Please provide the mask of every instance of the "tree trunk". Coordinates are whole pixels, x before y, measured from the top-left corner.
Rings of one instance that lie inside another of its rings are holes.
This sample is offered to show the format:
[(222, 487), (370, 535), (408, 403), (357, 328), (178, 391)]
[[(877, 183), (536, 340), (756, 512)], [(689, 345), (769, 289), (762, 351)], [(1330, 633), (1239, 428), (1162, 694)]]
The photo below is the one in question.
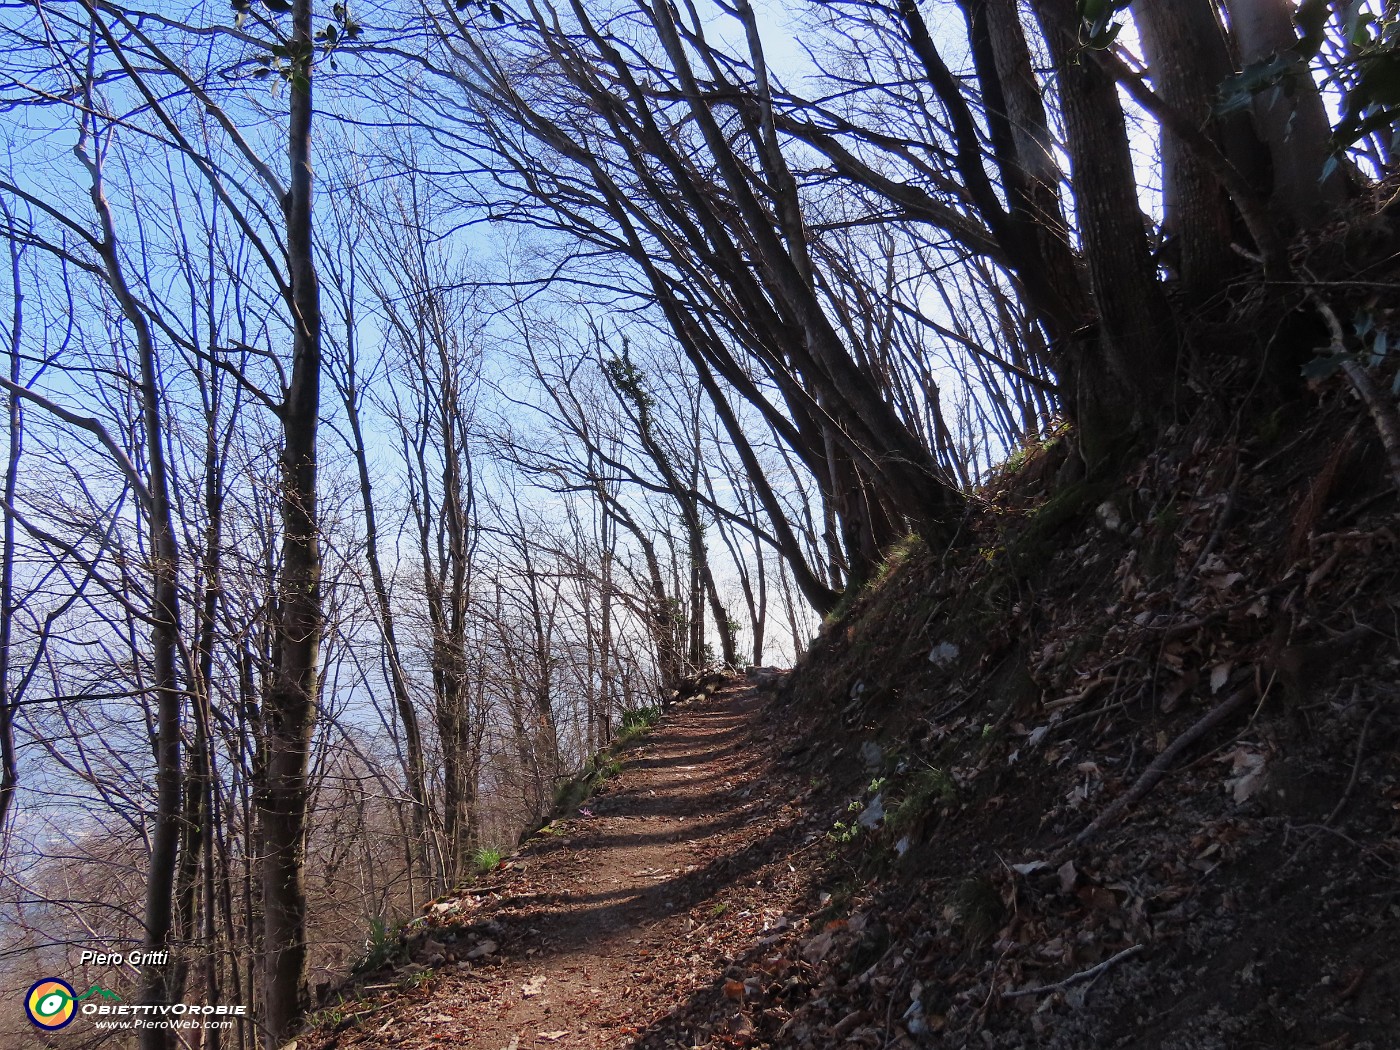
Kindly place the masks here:
[(1071, 376), (1081, 400), (1081, 434), (1089, 461), (1102, 458), (1130, 432), (1151, 432), (1174, 401), (1176, 343), (1171, 314), (1155, 272), (1138, 195), (1125, 121), (1115, 81), (1094, 61), (1083, 61), (1078, 51), (1079, 16), (1075, 0), (1036, 0), (1035, 5), (1055, 67), (1070, 159), (1077, 220), (1099, 319), (1098, 345), (1075, 361)]
[[(1302, 229), (1322, 223), (1346, 198), (1350, 190), (1346, 165), (1339, 165), (1324, 179), (1324, 167), (1330, 154), (1331, 125), (1316, 84), (1308, 68), (1300, 63), (1295, 71), (1291, 91), (1267, 89), (1254, 98), (1253, 108), (1259, 132), (1269, 150), (1272, 175), (1271, 203), (1292, 229)], [(1293, 21), (1294, 4), (1287, 0), (1223, 0), (1243, 67), (1289, 51), (1299, 42)]]
[(840, 596), (817, 578), (809, 565), (782, 507), (732, 409), (701, 355), (693, 352), (690, 356), (698, 377), (735, 448), (756, 495), (768, 515), (777, 543), (777, 549), (787, 563), (799, 589), (818, 614), (824, 616), (833, 609)]
[[(932, 546), (948, 541), (962, 497), (946, 480), (929, 451), (902, 422), (871, 379), (852, 358), (825, 313), (813, 285), (805, 279), (791, 252), (797, 243), (783, 241), (773, 219), (754, 194), (752, 181), (732, 149), (695, 79), (667, 1), (650, 8), (652, 22), (677, 74), (680, 88), (704, 138), (719, 177), (731, 194), (736, 215), (752, 245), (752, 261), (761, 269), (765, 283), (783, 310), (774, 331), (785, 329), (789, 335), (780, 350), (846, 424), (839, 437), (850, 455), (879, 484), (885, 496), (923, 532)], [(578, 0), (572, 6), (583, 17)]]
[[(151, 552), (151, 691), (156, 701), (156, 734), (153, 744), (155, 764), (156, 806), (145, 898), (143, 948), (155, 953), (169, 950), (175, 915), (175, 893), (180, 851), (182, 782), (181, 711), (183, 700), (178, 671), (180, 558), (165, 449), (165, 416), (154, 336), (144, 310), (132, 292), (125, 276), (112, 211), (106, 197), (101, 158), (89, 153), (89, 131), (85, 122), (75, 151), (90, 174), (89, 192), (103, 235), (97, 247), (107, 283), (135, 336), (138, 360), (139, 390), (147, 462), (146, 495), (143, 505)], [(150, 1005), (168, 1001), (172, 976), (179, 968), (169, 963), (142, 967), (141, 1004)], [(146, 1029), (139, 1034), (141, 1050), (162, 1050), (173, 1043), (170, 1032)]]
[[(1016, 0), (962, 0), (976, 69), (994, 149), (1018, 244), (1007, 246), (1029, 302), (1042, 319), (1053, 346), (1058, 347), (1092, 317), (1082, 263), (1076, 258), (1059, 193), (1063, 175), (1054, 153), (1055, 144)], [(1058, 356), (1047, 364), (1058, 370), (1063, 364)]]
[(413, 861), (423, 879), (431, 886), (435, 876), (431, 862), (427, 828), (428, 800), (422, 738), (416, 709), (409, 691), (407, 676), (403, 668), (392, 605), (380, 557), (377, 525), (367, 451), (362, 432), (354, 373), (351, 364), (344, 392), (344, 399), (352, 440), (352, 452), (355, 458), (364, 517), (366, 559), (368, 564), (395, 707), (404, 735), (406, 768), (405, 774), (411, 809), (410, 827), (414, 839)]
[[(1226, 129), (1217, 127), (1211, 111), (1220, 86), (1232, 71), (1228, 48), (1210, 0), (1179, 0), (1171, 5), (1137, 4), (1132, 9), (1156, 94), (1214, 141), (1243, 174), (1258, 166), (1248, 163), (1243, 148), (1251, 129), (1237, 118), (1228, 119), (1231, 140), (1238, 144), (1232, 152), (1226, 147)], [(1160, 137), (1164, 216), (1162, 235), (1164, 262), (1175, 274), (1190, 304), (1200, 303), (1215, 294), (1239, 260), (1229, 248), (1235, 219), (1225, 188), (1199, 153), (1163, 126)]]
[(471, 848), (475, 834), (476, 805), (474, 767), (471, 757), (468, 698), (464, 694), (464, 676), (449, 672), (443, 674), (437, 708), (437, 725), (443, 765), (443, 810), (444, 858), (443, 885), (447, 888), (457, 885), (469, 869)]
[[(20, 396), (12, 390), (7, 393), (7, 451), (3, 503), (0, 507), (3, 523), (3, 549), (0, 553), (0, 840), (5, 834), (7, 820), (18, 788), (18, 777), (13, 724), (16, 697), (12, 691), (11, 661), (16, 543), (15, 530), (15, 501), (24, 443), (23, 407)], [(17, 388), (21, 382), (20, 344), (23, 326), (23, 303), (20, 248), (16, 239), (10, 237), (9, 242), (13, 310), (8, 358), (10, 384)], [(4, 208), (5, 219), (10, 220), (9, 210)]]
[(288, 141), (290, 184), (285, 202), (286, 242), (294, 327), (292, 369), (282, 416), (283, 436), (281, 475), (282, 567), (279, 581), (275, 671), (261, 717), (266, 770), (257, 794), (263, 921), (263, 1042), (267, 1050), (279, 1050), (305, 1010), (306, 898), (303, 877), (308, 757), (318, 700), (320, 647), (323, 627), (317, 497), (317, 446), (321, 344), (319, 283), (314, 264), (311, 153), (313, 30), (311, 0), (294, 0)]

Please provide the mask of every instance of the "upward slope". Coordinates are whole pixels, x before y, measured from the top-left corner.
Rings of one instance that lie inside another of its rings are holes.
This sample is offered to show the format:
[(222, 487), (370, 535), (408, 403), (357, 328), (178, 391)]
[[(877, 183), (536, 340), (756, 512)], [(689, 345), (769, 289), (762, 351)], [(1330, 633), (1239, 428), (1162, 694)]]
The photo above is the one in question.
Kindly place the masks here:
[(373, 997), (323, 1011), (320, 1025), (298, 1041), (303, 1048), (456, 1045), (492, 1050), (521, 1046), (611, 1047), (631, 1041), (689, 997), (713, 992), (736, 951), (789, 922), (777, 902), (797, 891), (797, 873), (779, 859), (798, 843), (803, 815), (774, 771), (774, 731), (766, 720), (765, 694), (738, 684), (679, 708), (623, 756), (623, 769), (599, 795), (537, 835), (496, 875), (430, 907), (414, 940), (415, 963), (363, 986)]

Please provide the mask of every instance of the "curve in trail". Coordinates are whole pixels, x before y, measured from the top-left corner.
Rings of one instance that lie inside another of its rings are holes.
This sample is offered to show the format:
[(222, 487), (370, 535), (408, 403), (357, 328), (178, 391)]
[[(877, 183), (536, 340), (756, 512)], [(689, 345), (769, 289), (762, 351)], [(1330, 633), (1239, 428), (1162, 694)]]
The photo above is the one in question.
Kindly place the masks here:
[(502, 877), (437, 906), (456, 921), (491, 930), (499, 949), (474, 964), (455, 961), (471, 944), (448, 941), (448, 928), (441, 931), (447, 956), (423, 988), (401, 992), (367, 1009), (356, 1009), (336, 1030), (315, 1032), (300, 1041), (305, 1050), (381, 1046), (468, 1046), (478, 1050), (517, 1050), (522, 1047), (597, 1048), (627, 1046), (696, 995), (712, 994), (734, 957), (769, 931), (787, 926), (784, 904), (799, 884), (792, 866), (779, 862), (797, 841), (800, 812), (780, 785), (774, 754), (780, 731), (767, 717), (769, 696), (752, 688), (733, 686), (672, 710), (650, 734), (624, 752), (622, 771), (574, 814), (529, 841)]

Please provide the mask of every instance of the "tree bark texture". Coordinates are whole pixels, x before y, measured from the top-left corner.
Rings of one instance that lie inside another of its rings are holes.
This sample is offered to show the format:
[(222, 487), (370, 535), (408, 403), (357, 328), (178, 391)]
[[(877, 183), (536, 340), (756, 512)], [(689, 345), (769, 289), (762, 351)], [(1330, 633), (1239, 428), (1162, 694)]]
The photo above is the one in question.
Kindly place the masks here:
[(1146, 219), (1141, 210), (1124, 117), (1115, 81), (1096, 63), (1078, 52), (1079, 17), (1075, 0), (1036, 0), (1035, 6), (1054, 62), (1070, 160), (1077, 221), (1099, 320), (1097, 353), (1085, 353), (1073, 370), (1085, 417), (1082, 435), (1088, 442), (1089, 459), (1105, 453), (1129, 431), (1149, 432), (1174, 400), (1176, 343), (1170, 310), (1157, 277), (1147, 238)]
[[(1209, 0), (1179, 0), (1171, 5), (1137, 4), (1132, 8), (1155, 91), (1193, 125), (1202, 129), (1238, 167), (1250, 131), (1247, 121), (1228, 120), (1230, 138), (1238, 143), (1233, 152), (1226, 147), (1226, 131), (1212, 118), (1212, 108), (1220, 86), (1233, 70), (1223, 32)], [(1198, 303), (1211, 297), (1240, 259), (1229, 249), (1234, 220), (1228, 195), (1206, 161), (1165, 126), (1161, 131), (1164, 222), (1161, 230), (1167, 264), (1174, 270), (1188, 301)]]
[(263, 928), (263, 1042), (267, 1050), (279, 1050), (305, 1010), (306, 902), (303, 869), (308, 794), (307, 763), (319, 698), (319, 665), (323, 623), (317, 496), (317, 443), (321, 357), (321, 324), (319, 282), (314, 263), (311, 154), (313, 34), (312, 0), (294, 0), (288, 136), (289, 187), (284, 206), (293, 331), (293, 356), (288, 389), (282, 412), (281, 494), (282, 548), (273, 679), (262, 710), (263, 777), (257, 793)]

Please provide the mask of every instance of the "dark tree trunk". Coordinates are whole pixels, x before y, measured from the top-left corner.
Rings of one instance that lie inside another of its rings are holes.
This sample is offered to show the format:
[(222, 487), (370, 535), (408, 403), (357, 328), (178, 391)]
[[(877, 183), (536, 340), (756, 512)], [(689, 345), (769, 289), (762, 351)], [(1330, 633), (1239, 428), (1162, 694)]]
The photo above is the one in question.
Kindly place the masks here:
[[(1087, 324), (1092, 315), (1082, 263), (1076, 257), (1058, 192), (1064, 175), (1054, 155), (1054, 139), (1015, 0), (963, 0), (975, 65), (997, 163), (1020, 249), (1017, 265), (1028, 298), (1056, 345)], [(1033, 277), (1021, 272), (1034, 269)]]
[(799, 589), (818, 614), (824, 616), (833, 609), (840, 595), (816, 578), (788, 521), (786, 512), (779, 501), (733, 411), (702, 357), (697, 353), (690, 354), (698, 376), (738, 454), (757, 497), (767, 513), (777, 542), (777, 549), (787, 563)]
[(428, 846), (428, 800), (422, 736), (417, 711), (412, 699), (402, 662), (392, 604), (379, 553), (379, 540), (367, 450), (363, 435), (358, 405), (358, 393), (352, 365), (346, 380), (344, 398), (359, 482), (365, 529), (365, 549), (389, 674), (389, 682), (400, 724), (404, 733), (406, 785), (411, 806), (410, 825), (413, 838), (413, 862), (422, 878), (431, 885), (435, 876)]
[[(1257, 186), (1261, 175), (1261, 145), (1254, 135), (1247, 114), (1236, 114), (1218, 122), (1211, 114), (1220, 86), (1233, 71), (1226, 40), (1210, 0), (1179, 0), (1172, 4), (1137, 4), (1132, 8), (1156, 93), (1194, 126), (1201, 129), (1250, 183)], [(1238, 221), (1224, 186), (1197, 149), (1164, 127), (1161, 136), (1164, 220), (1162, 228), (1163, 262), (1175, 275), (1190, 305), (1201, 304), (1217, 293), (1224, 280), (1241, 261), (1229, 246)]]
[(261, 714), (265, 766), (257, 794), (263, 921), (263, 1044), (269, 1050), (276, 1050), (286, 1042), (305, 1009), (306, 905), (303, 866), (308, 795), (307, 764), (318, 699), (320, 649), (323, 626), (317, 496), (317, 443), (321, 357), (321, 324), (318, 277), (314, 266), (311, 151), (313, 30), (311, 0), (294, 0), (288, 141), (290, 185), (284, 206), (294, 334), (292, 368), (283, 414), (281, 478), (282, 562), (279, 584), (273, 681)]
[(1036, 0), (1035, 4), (1056, 70), (1070, 161), (1077, 220), (1099, 321), (1097, 348), (1087, 341), (1071, 372), (1081, 410), (1081, 438), (1085, 455), (1091, 462), (1105, 457), (1129, 432), (1150, 432), (1174, 403), (1176, 343), (1170, 311), (1156, 276), (1139, 199), (1125, 122), (1116, 83), (1098, 63), (1081, 59), (1078, 44), (1079, 17), (1075, 0)]
[[(146, 887), (143, 948), (152, 953), (169, 950), (175, 921), (175, 897), (180, 854), (182, 790), (182, 691), (179, 679), (180, 600), (179, 589), (180, 560), (165, 447), (165, 416), (155, 342), (147, 315), (127, 283), (110, 205), (106, 197), (100, 159), (88, 155), (89, 135), (85, 125), (76, 150), (92, 177), (89, 192), (103, 234), (97, 248), (108, 285), (135, 336), (138, 359), (139, 391), (147, 465), (146, 489), (142, 506), (149, 537), (151, 560), (151, 662), (149, 690), (156, 702), (154, 750), (156, 807)], [(142, 972), (141, 1003), (148, 1005), (167, 1001), (179, 965), (145, 965)], [(141, 1050), (162, 1050), (173, 1043), (170, 1032), (146, 1029), (139, 1034)]]

